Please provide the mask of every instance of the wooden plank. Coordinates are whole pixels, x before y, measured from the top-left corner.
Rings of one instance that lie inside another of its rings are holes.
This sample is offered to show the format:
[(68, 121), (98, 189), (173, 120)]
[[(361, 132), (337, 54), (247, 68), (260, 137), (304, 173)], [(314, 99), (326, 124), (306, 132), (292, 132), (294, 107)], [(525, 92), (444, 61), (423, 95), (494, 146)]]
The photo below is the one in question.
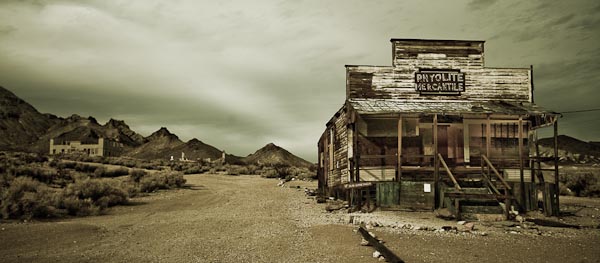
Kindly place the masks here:
[(359, 227), (359, 231), (365, 240), (367, 240), (370, 245), (374, 247), (376, 251), (380, 252), (385, 258), (387, 262), (401, 263), (405, 262), (403, 260), (398, 257), (395, 253), (388, 249), (385, 245), (381, 243), (374, 237), (363, 227), (361, 227), (363, 226)]

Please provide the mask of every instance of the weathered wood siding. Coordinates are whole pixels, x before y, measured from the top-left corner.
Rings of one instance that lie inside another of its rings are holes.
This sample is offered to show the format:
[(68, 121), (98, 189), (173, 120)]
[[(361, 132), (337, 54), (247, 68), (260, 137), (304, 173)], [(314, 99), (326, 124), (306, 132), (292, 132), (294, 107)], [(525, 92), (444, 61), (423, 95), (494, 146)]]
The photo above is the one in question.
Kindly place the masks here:
[(320, 141), (324, 150), (324, 158), (325, 158), (323, 166), (324, 170), (324, 180), (326, 181), (327, 187), (332, 188), (349, 182), (348, 142), (348, 118), (347, 107), (343, 106), (329, 122), (326, 130), (323, 135), (323, 139)]
[[(408, 41), (392, 40), (394, 53), (393, 66), (346, 66), (347, 72), (347, 98), (407, 99), (432, 99), (489, 100), (524, 101), (531, 101), (530, 68), (484, 68), (483, 42), (479, 41)], [(420, 69), (446, 69), (459, 70), (465, 74), (465, 91), (457, 96), (422, 96), (415, 89), (414, 75)]]

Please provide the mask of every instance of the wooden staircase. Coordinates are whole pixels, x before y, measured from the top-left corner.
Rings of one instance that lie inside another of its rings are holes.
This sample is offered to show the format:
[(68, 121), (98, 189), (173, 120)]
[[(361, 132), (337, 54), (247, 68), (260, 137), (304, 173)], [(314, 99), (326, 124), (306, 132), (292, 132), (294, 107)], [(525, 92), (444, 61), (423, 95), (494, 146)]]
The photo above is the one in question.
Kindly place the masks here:
[(504, 214), (506, 218), (510, 209), (512, 196), (510, 187), (485, 155), (482, 155), (482, 165), (481, 169), (472, 169), (458, 168), (450, 169), (441, 155), (439, 155), (438, 159), (443, 168), (440, 178), (440, 206), (447, 208), (454, 214), (457, 219), (475, 219), (475, 214)]

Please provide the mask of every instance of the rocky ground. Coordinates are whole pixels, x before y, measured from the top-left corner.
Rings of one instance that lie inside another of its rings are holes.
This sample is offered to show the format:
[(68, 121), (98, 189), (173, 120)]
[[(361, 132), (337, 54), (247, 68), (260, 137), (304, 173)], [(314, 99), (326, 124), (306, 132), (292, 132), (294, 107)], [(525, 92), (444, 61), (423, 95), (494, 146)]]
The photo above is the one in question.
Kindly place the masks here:
[[(271, 262), (378, 262), (372, 257), (373, 247), (360, 246), (361, 236), (355, 232), (358, 223), (364, 222), (401, 258), (408, 262), (600, 262), (600, 230), (591, 228), (575, 229), (538, 226), (531, 223), (505, 222), (477, 222), (473, 224), (439, 219), (431, 213), (380, 211), (371, 214), (349, 213), (340, 210), (329, 213), (325, 211), (326, 204), (318, 204), (304, 193), (304, 187), (316, 187), (315, 182), (292, 181), (277, 187), (277, 181), (254, 176), (188, 175), (188, 188), (161, 192), (133, 199), (130, 206), (114, 207), (107, 215), (47, 221), (21, 222), (10, 221), (0, 224), (0, 262)], [(569, 198), (560, 199), (571, 216), (564, 217), (564, 222), (597, 227), (600, 217), (600, 202), (596, 199)]]

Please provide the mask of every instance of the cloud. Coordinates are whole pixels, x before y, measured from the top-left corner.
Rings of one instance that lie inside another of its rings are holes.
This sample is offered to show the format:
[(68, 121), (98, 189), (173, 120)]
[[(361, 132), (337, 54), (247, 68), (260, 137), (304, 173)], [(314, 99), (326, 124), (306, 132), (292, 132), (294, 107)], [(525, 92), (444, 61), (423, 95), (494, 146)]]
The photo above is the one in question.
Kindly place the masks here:
[(493, 5), (498, 0), (472, 0), (468, 5), (469, 8), (477, 10), (480, 9), (484, 9), (489, 7)]
[(327, 121), (343, 103), (345, 96), (345, 64), (391, 65), (390, 37), (419, 38), (486, 39), (486, 62), (488, 66), (527, 67), (534, 63), (537, 98), (541, 105), (552, 109), (578, 105), (575, 101), (583, 101), (588, 105), (595, 105), (593, 93), (598, 74), (598, 18), (595, 11), (600, 8), (594, 1), (504, 1), (484, 0), (448, 2), (438, 0), (427, 6), (421, 1), (268, 1), (134, 1), (112, 0), (80, 1), (0, 1), (0, 79), (3, 85), (41, 110), (65, 116), (75, 113), (94, 116), (103, 122), (111, 117), (123, 119), (134, 129), (146, 135), (165, 125), (184, 140), (196, 138), (239, 155), (246, 155), (272, 141), (311, 161), (316, 160), (316, 143)]

